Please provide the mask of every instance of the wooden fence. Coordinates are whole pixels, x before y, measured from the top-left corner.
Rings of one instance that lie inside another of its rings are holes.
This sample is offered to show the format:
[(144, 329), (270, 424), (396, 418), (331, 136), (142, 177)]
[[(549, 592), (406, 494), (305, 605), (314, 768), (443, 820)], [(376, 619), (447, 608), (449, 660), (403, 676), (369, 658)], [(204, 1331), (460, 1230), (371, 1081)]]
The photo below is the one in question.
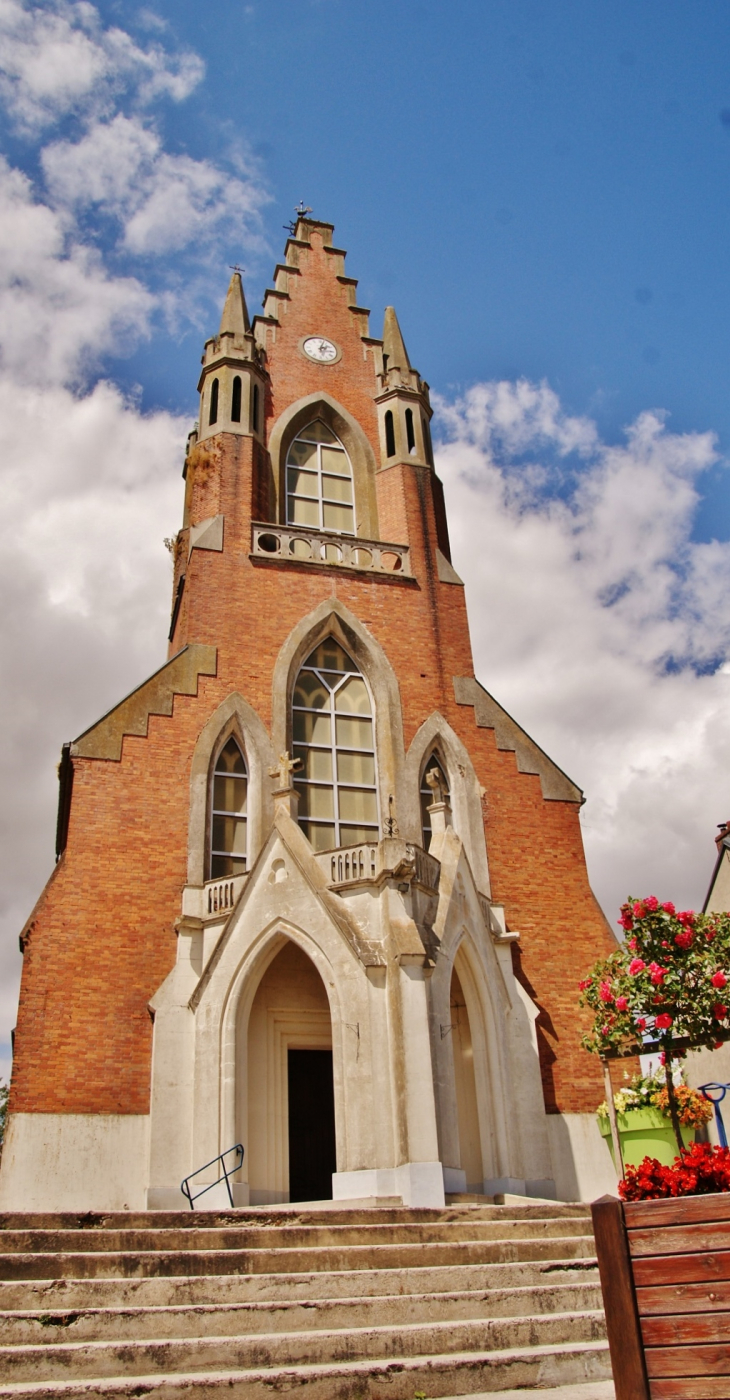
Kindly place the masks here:
[(617, 1400), (730, 1400), (730, 1192), (624, 1204), (609, 1195), (591, 1205)]

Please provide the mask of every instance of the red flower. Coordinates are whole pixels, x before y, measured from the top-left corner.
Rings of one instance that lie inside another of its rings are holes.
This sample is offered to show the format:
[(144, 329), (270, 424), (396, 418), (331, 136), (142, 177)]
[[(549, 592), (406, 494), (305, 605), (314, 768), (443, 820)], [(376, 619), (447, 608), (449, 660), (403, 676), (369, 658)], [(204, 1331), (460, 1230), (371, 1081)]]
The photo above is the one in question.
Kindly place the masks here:
[(658, 899), (655, 896), (651, 896), (644, 899), (643, 903), (647, 912), (656, 912), (659, 907)]
[(645, 962), (639, 958), (634, 958), (629, 965), (628, 971), (631, 975), (635, 975), (644, 970), (646, 966)]
[(662, 910), (668, 914), (668, 915), (673, 916), (677, 913), (674, 904), (671, 902), (666, 902), (661, 905)]
[(645, 914), (645, 910), (643, 904), (639, 902), (635, 902), (633, 906), (633, 910), (632, 910), (634, 917), (638, 918), (642, 918)]
[(713, 1005), (713, 1016), (718, 1020), (723, 1020), (727, 1014), (727, 1007), (721, 1003), (717, 1003)]
[(614, 998), (610, 983), (604, 981), (599, 988), (599, 998), (605, 1003), (609, 1003), (613, 1002)]
[(664, 1051), (661, 1051), (659, 1055), (659, 1061), (662, 1066), (666, 1066), (666, 1055)]
[(717, 989), (721, 989), (725, 987), (727, 983), (727, 977), (721, 970), (717, 970), (711, 979), (711, 984)]
[(578, 985), (580, 991), (584, 991), (592, 985), (592, 978), (581, 980)]
[(696, 918), (694, 911), (683, 911), (678, 914), (677, 917), (680, 923), (691, 927), (695, 922)]
[(636, 1020), (636, 1024), (639, 1031), (643, 1033), (646, 1028), (646, 1018), (639, 1016)]
[(615, 1005), (617, 1010), (623, 1012), (628, 1009), (628, 1002), (626, 996), (618, 996), (615, 1001)]
[(617, 922), (627, 931), (631, 930), (633, 927), (633, 920), (630, 913), (626, 912), (621, 915)]
[(693, 939), (693, 935), (692, 931), (686, 929), (675, 936), (675, 944), (682, 949), (686, 950), (692, 945)]
[(716, 935), (717, 930), (714, 927), (710, 926), (705, 929), (705, 935), (708, 942), (712, 942)]
[(660, 986), (662, 983), (667, 972), (654, 962), (649, 965), (650, 979), (653, 985)]
[(660, 1013), (655, 1019), (655, 1025), (658, 1030), (666, 1030), (670, 1028), (672, 1024), (672, 1017), (665, 1013)]
[(627, 947), (633, 951), (635, 951), (637, 946), (637, 940), (634, 938), (627, 940)]

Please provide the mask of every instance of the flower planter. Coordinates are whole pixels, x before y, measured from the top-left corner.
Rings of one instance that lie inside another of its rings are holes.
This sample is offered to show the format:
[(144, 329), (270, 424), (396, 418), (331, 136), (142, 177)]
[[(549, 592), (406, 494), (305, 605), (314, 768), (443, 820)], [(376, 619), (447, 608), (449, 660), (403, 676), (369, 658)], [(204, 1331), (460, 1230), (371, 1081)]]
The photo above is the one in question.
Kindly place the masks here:
[(730, 1192), (623, 1203), (609, 1195), (594, 1203), (591, 1208), (617, 1400), (719, 1400), (730, 1395)]
[[(670, 1119), (655, 1108), (638, 1108), (616, 1116), (624, 1164), (638, 1165), (646, 1156), (657, 1158), (663, 1165), (670, 1166), (678, 1154), (677, 1144)], [(608, 1118), (599, 1120), (600, 1132), (606, 1141), (613, 1159), (614, 1153), (610, 1124)], [(695, 1139), (695, 1127), (682, 1127), (682, 1136), (686, 1147)]]

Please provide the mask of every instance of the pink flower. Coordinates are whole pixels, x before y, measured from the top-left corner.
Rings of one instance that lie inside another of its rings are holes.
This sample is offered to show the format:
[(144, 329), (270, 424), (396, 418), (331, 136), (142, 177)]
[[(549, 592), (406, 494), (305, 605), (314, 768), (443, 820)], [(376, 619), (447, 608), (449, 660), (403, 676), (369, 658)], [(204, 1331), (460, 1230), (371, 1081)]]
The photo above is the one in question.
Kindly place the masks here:
[(666, 1066), (666, 1055), (664, 1051), (661, 1051), (659, 1055), (659, 1061), (662, 1066)]
[(644, 970), (646, 966), (645, 962), (639, 958), (634, 958), (629, 965), (628, 971), (631, 975), (635, 975)]
[(616, 1008), (618, 1011), (625, 1012), (628, 1008), (628, 1002), (626, 996), (620, 996), (616, 998), (615, 1003)]
[(626, 912), (621, 915), (617, 922), (627, 931), (631, 930), (633, 927), (633, 920), (630, 913)]
[(665, 1013), (660, 1013), (655, 1019), (655, 1025), (658, 1030), (666, 1030), (670, 1028), (672, 1024), (672, 1017)]
[(720, 1003), (713, 1004), (713, 1016), (719, 1020), (723, 1020), (727, 1014), (727, 1007)]
[(694, 911), (682, 911), (677, 916), (679, 922), (685, 925), (690, 926), (694, 925), (696, 918)]
[(674, 904), (671, 902), (666, 902), (661, 905), (662, 910), (668, 914), (668, 915), (673, 916), (677, 913)]
[(643, 904), (639, 902), (635, 902), (633, 906), (633, 910), (632, 910), (634, 917), (639, 918), (643, 918), (645, 911)]
[(651, 896), (644, 899), (643, 903), (646, 911), (651, 912), (656, 912), (659, 907), (658, 899), (654, 896)]
[(637, 947), (637, 940), (634, 938), (627, 940), (627, 945), (630, 950), (635, 951)]
[(637, 1017), (636, 1022), (637, 1027), (642, 1034), (645, 1031), (647, 1022), (645, 1017)]
[(609, 1025), (605, 1025), (601, 1027), (601, 1034), (606, 1037), (610, 1031)]
[(693, 934), (691, 930), (686, 929), (675, 936), (675, 944), (682, 949), (686, 950), (692, 945), (693, 939)]
[(579, 982), (578, 986), (580, 991), (584, 991), (592, 985), (592, 979), (588, 978), (583, 980)]
[(653, 985), (660, 986), (662, 983), (667, 972), (659, 966), (656, 962), (653, 962), (649, 965), (650, 979)]
[(710, 926), (705, 929), (705, 933), (706, 939), (710, 942), (714, 940), (717, 931), (715, 927)]
[(605, 1003), (611, 1003), (614, 999), (612, 990), (609, 982), (604, 981), (599, 988), (599, 998)]
[(711, 983), (715, 988), (719, 990), (725, 987), (727, 983), (727, 977), (721, 970), (717, 970), (711, 979)]

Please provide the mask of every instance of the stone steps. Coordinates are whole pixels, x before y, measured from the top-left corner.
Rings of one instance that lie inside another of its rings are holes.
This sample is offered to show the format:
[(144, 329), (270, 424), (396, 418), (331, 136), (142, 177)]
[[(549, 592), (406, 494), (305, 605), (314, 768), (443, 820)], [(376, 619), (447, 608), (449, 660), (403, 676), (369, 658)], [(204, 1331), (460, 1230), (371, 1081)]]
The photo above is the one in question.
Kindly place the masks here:
[(389, 1294), (348, 1298), (312, 1298), (305, 1301), (251, 1302), (135, 1307), (111, 1306), (54, 1312), (25, 1310), (0, 1312), (0, 1335), (3, 1345), (39, 1346), (53, 1343), (103, 1340), (132, 1341), (172, 1337), (239, 1336), (248, 1333), (402, 1325), (413, 1323), (507, 1318), (535, 1313), (540, 1315), (587, 1311), (600, 1312), (603, 1303), (598, 1280), (590, 1283), (415, 1294)]
[(589, 1215), (580, 1207), (478, 1205), (443, 1210), (261, 1211), (0, 1217), (0, 1395), (35, 1396), (197, 1396), (262, 1397), (295, 1387), (313, 1400), (411, 1400), (418, 1389), (430, 1397), (607, 1380), (610, 1372)]

